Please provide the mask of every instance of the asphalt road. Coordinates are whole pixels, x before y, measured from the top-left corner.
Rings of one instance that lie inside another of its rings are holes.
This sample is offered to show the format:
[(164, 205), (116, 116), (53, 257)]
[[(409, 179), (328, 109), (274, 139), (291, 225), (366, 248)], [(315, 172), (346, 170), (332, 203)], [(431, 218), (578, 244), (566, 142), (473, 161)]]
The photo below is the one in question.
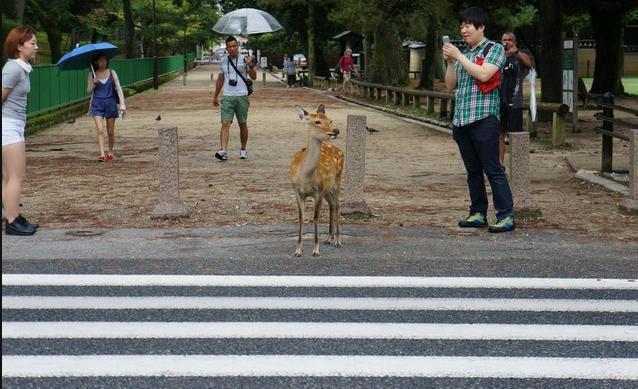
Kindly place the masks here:
[(296, 237), (296, 225), (258, 225), (237, 227), (162, 229), (122, 229), (87, 231), (99, 234), (92, 236), (73, 236), (71, 230), (43, 230), (30, 237), (2, 236), (2, 273), (28, 273), (36, 270), (40, 273), (120, 273), (127, 274), (146, 273), (169, 274), (245, 274), (364, 275), (557, 277), (638, 278), (638, 244), (593, 239), (557, 230), (519, 230), (504, 234), (490, 234), (484, 230), (461, 230), (450, 232), (443, 230), (407, 227), (377, 227), (346, 225), (342, 228), (343, 248), (322, 245), (320, 258), (312, 257), (312, 227), (306, 225), (303, 256), (299, 258), (293, 256)]

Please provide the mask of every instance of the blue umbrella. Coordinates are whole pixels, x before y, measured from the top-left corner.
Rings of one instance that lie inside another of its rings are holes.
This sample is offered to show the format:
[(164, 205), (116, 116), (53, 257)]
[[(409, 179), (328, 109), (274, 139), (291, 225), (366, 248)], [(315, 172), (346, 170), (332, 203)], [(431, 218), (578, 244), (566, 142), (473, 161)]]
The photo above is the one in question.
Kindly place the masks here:
[(61, 57), (59, 61), (56, 64), (60, 70), (78, 70), (85, 69), (92, 66), (92, 61), (97, 54), (105, 54), (108, 59), (113, 58), (119, 51), (118, 47), (108, 42), (103, 42), (101, 43), (96, 43), (88, 44), (78, 47)]

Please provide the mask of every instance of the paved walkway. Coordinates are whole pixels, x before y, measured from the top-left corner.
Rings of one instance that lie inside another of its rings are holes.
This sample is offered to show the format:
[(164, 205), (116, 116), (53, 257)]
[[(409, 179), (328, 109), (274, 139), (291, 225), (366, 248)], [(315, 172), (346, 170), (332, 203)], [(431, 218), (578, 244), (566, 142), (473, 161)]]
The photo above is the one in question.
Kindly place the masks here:
[[(622, 196), (574, 178), (563, 158), (572, 150), (552, 150), (536, 144), (532, 159), (532, 193), (544, 213), (539, 220), (520, 220), (518, 230), (504, 237), (456, 228), (456, 221), (466, 213), (468, 204), (465, 174), (451, 136), (384, 114), (345, 103), (324, 93), (303, 88), (289, 89), (268, 74), (264, 85), (260, 72), (251, 98), (249, 160), (238, 160), (238, 130), (235, 123), (231, 129), (230, 160), (223, 164), (211, 157), (218, 146), (219, 112), (212, 105), (215, 66), (201, 66), (190, 72), (185, 86), (181, 77), (153, 90), (130, 97), (127, 102), (130, 112), (126, 120), (117, 122), (116, 159), (111, 163), (98, 163), (93, 120), (85, 117), (43, 131), (27, 139), (28, 169), (21, 212), (42, 225), (42, 229), (32, 238), (3, 237), (3, 259), (103, 258), (134, 257), (176, 258), (183, 254), (194, 258), (233, 257), (235, 250), (220, 248), (246, 245), (246, 255), (262, 250), (252, 242), (266, 235), (274, 251), (264, 252), (265, 258), (286, 258), (292, 252), (298, 214), (287, 172), (292, 154), (305, 145), (306, 131), (292, 107), (297, 103), (310, 110), (322, 103), (344, 135), (334, 142), (345, 149), (345, 122), (348, 114), (367, 115), (368, 124), (380, 131), (367, 137), (365, 199), (376, 214), (368, 219), (344, 218), (344, 233), (358, 238), (345, 237), (345, 250), (325, 250), (324, 258), (351, 258), (378, 257), (428, 260), (445, 256), (429, 254), (430, 242), (422, 238), (434, 233), (438, 243), (450, 250), (447, 259), (472, 259), (473, 249), (484, 253), (482, 258), (501, 259), (499, 244), (543, 245), (554, 239), (567, 245), (557, 244), (548, 261), (568, 254), (584, 241), (601, 250), (578, 250), (586, 258), (615, 258), (615, 242), (638, 241), (638, 218), (625, 216), (616, 207)], [(157, 128), (177, 125), (180, 135), (180, 180), (182, 200), (191, 211), (191, 218), (174, 221), (151, 221), (150, 214), (157, 201)], [(78, 230), (106, 230), (104, 235), (91, 238), (72, 237), (65, 233)], [(458, 242), (473, 242), (479, 246), (465, 250), (455, 250)], [(636, 261), (624, 263), (624, 270), (636, 272)], [(230, 231), (240, 238), (236, 242), (226, 235)], [(620, 245), (635, 253), (635, 244)], [(627, 261), (631, 257), (623, 254), (615, 260)], [(389, 250), (369, 250), (378, 244)], [(328, 216), (323, 211), (322, 232)], [(512, 251), (508, 259), (518, 258)]]

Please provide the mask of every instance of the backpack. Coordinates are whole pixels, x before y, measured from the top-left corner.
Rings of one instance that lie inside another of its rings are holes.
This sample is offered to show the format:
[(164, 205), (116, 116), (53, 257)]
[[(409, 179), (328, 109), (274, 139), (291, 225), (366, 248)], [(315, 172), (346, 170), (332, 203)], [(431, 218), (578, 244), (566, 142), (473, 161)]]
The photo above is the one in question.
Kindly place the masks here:
[(337, 64), (334, 69), (334, 71), (336, 75), (340, 75), (341, 73), (341, 65), (343, 56), (342, 58), (341, 56)]
[[(477, 86), (482, 93), (488, 93), (500, 86), (501, 78), (501, 72), (499, 69), (488, 81), (484, 82), (477, 80), (476, 81)], [(483, 57), (477, 56), (476, 59), (476, 64), (481, 65), (483, 64), (484, 58), (486, 58), (489, 52), (494, 45), (494, 42), (489, 42), (483, 50)]]

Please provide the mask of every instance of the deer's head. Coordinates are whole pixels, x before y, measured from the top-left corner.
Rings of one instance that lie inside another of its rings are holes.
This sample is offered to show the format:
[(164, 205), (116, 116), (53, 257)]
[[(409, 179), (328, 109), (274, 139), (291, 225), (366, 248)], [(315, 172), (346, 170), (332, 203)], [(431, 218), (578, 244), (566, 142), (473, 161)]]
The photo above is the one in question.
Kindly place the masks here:
[(339, 131), (333, 123), (331, 119), (326, 116), (325, 112), (325, 108), (322, 103), (318, 108), (316, 113), (309, 113), (302, 108), (301, 106), (297, 105), (295, 107), (299, 116), (299, 118), (309, 126), (309, 134), (310, 136), (320, 140), (335, 139), (339, 133)]

